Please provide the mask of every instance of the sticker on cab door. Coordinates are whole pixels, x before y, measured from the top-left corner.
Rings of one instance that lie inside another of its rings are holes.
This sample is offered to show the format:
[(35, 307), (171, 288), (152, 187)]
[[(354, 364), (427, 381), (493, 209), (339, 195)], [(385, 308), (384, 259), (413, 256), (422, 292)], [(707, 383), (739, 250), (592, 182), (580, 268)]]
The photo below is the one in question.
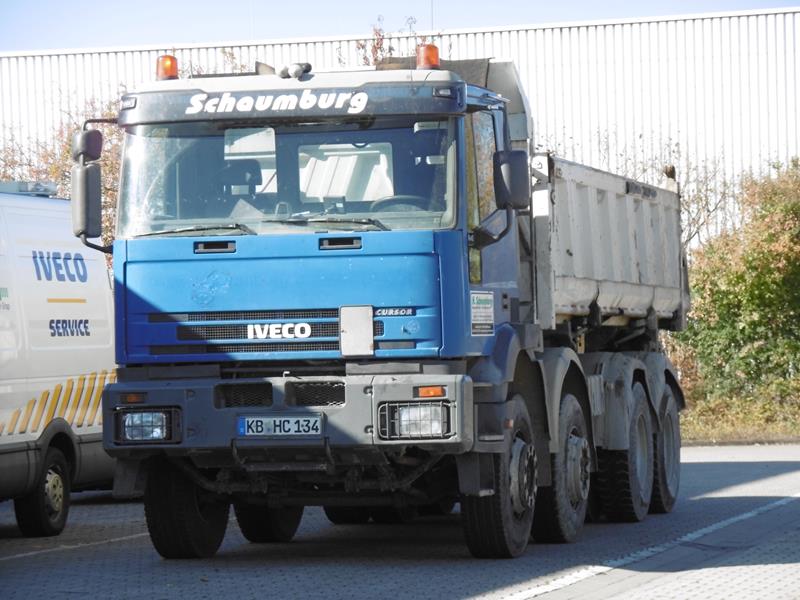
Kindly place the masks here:
[(494, 294), (491, 292), (470, 292), (471, 336), (489, 336), (494, 334)]

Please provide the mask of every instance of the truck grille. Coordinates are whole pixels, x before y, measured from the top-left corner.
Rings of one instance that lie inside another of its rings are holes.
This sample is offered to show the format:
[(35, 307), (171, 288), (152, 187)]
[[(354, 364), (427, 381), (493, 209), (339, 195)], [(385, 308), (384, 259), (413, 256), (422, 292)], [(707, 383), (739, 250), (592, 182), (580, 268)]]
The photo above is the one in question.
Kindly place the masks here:
[(243, 311), (212, 311), (185, 313), (150, 313), (147, 320), (151, 323), (188, 322), (211, 321), (278, 320), (334, 319), (338, 319), (338, 309), (273, 310)]
[(316, 406), (341, 406), (345, 404), (345, 384), (340, 381), (326, 381), (324, 382), (294, 382), (287, 384), (286, 391), (289, 402), (297, 406), (303, 406), (307, 407)]
[(263, 353), (278, 352), (338, 351), (340, 343), (331, 341), (332, 342), (270, 343), (238, 344), (207, 344), (185, 345), (156, 345), (150, 346), (150, 353), (154, 355), (187, 354), (206, 354), (221, 353), (225, 354), (236, 353), (259, 352)]
[[(158, 335), (165, 343), (149, 344), (149, 354), (156, 356), (249, 353), (330, 352), (339, 352), (339, 309), (306, 309), (298, 310), (215, 311), (184, 313), (151, 313), (147, 315), (148, 323), (159, 324)], [(248, 338), (248, 333), (253, 334), (254, 329), (251, 325), (259, 325), (255, 330), (257, 335), (265, 335), (265, 328), (271, 322), (289, 323), (306, 322), (310, 328), (310, 336), (302, 338)], [(373, 337), (383, 337), (385, 329), (384, 322), (376, 319), (373, 323)], [(251, 323), (238, 323), (233, 321), (248, 321)]]
[[(192, 326), (177, 326), (177, 340), (184, 341), (225, 340), (247, 340), (247, 325), (194, 325)], [(339, 333), (338, 319), (336, 322), (321, 322), (311, 323), (311, 338), (328, 337), (338, 337)], [(373, 326), (374, 336), (382, 336), (384, 332), (384, 323), (380, 321), (374, 321)]]
[(272, 387), (271, 383), (249, 383), (243, 384), (221, 385), (216, 387), (215, 394), (215, 407), (220, 408), (255, 407), (269, 407), (273, 404)]

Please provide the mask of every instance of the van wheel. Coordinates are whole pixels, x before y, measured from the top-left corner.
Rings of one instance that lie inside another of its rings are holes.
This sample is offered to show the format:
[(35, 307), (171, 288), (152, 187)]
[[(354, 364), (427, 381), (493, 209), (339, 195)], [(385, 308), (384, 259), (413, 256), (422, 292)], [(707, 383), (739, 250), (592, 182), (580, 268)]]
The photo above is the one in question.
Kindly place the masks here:
[(296, 506), (276, 508), (239, 502), (234, 502), (234, 510), (241, 532), (248, 541), (255, 543), (284, 543), (292, 540), (301, 522), (304, 510), (304, 506)]
[(208, 558), (216, 553), (224, 537), (228, 522), (229, 504), (227, 498), (202, 489), (181, 471), (166, 460), (155, 461), (150, 465), (144, 497), (145, 516), (150, 537), (157, 552), (164, 558)]
[(356, 506), (324, 506), (323, 509), (330, 522), (336, 525), (359, 524), (364, 524), (368, 522), (370, 518), (370, 512), (368, 507)]
[(24, 536), (39, 537), (59, 535), (66, 525), (70, 503), (70, 471), (68, 463), (64, 455), (59, 449), (51, 447), (47, 450), (39, 477), (32, 492), (24, 497), (15, 499), (14, 504), (17, 523)]
[(537, 461), (531, 423), (527, 408), (521, 396), (515, 395), (511, 401), (511, 423), (510, 442), (504, 453), (492, 455), (494, 463), (494, 474), (493, 495), (484, 497), (462, 496), (461, 501), (462, 523), (468, 548), (476, 558), (511, 558), (522, 555), (528, 544), (537, 496)]
[(662, 402), (663, 409), (662, 424), (661, 430), (655, 436), (654, 484), (650, 508), (650, 513), (668, 513), (673, 509), (678, 495), (680, 480), (680, 464), (681, 436), (678, 407), (671, 387), (667, 384)]
[(603, 451), (600, 455), (599, 481), (604, 512), (610, 520), (620, 522), (637, 522), (643, 520), (647, 514), (651, 500), (653, 488), (653, 431), (649, 408), (645, 390), (641, 382), (635, 382), (632, 389), (634, 399), (629, 430), (629, 449), (624, 451)]
[(559, 438), (561, 445), (560, 451), (552, 456), (552, 485), (541, 489), (534, 519), (532, 535), (538, 542), (571, 542), (576, 539), (583, 527), (589, 502), (591, 482), (590, 472), (591, 462), (591, 452), (585, 415), (576, 396), (565, 392), (561, 399), (559, 419)]

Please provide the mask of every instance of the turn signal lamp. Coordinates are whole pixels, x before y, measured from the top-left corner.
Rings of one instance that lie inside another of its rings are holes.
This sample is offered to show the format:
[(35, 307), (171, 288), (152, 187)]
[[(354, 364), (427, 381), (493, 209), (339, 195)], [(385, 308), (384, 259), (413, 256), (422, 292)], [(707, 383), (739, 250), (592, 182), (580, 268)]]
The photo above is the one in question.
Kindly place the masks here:
[(157, 71), (156, 76), (157, 80), (163, 80), (178, 79), (178, 66), (176, 57), (171, 55), (163, 55), (158, 57), (157, 62)]
[(415, 397), (420, 398), (442, 398), (446, 396), (446, 386), (420, 386), (415, 389)]
[(137, 404), (144, 403), (146, 399), (146, 394), (142, 393), (128, 392), (120, 395), (120, 402), (127, 404)]
[(433, 44), (419, 44), (416, 49), (416, 69), (440, 69), (439, 51), (437, 46)]

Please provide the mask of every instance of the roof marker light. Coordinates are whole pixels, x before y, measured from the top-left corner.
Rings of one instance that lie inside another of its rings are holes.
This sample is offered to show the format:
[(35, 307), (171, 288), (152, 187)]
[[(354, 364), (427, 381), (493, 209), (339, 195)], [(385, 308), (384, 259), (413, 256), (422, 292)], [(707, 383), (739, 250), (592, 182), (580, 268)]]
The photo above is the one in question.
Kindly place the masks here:
[(163, 80), (178, 79), (178, 66), (176, 57), (171, 55), (160, 55), (157, 60), (157, 69), (156, 76), (157, 80)]
[(439, 51), (437, 46), (433, 44), (419, 44), (416, 49), (416, 69), (440, 69)]

